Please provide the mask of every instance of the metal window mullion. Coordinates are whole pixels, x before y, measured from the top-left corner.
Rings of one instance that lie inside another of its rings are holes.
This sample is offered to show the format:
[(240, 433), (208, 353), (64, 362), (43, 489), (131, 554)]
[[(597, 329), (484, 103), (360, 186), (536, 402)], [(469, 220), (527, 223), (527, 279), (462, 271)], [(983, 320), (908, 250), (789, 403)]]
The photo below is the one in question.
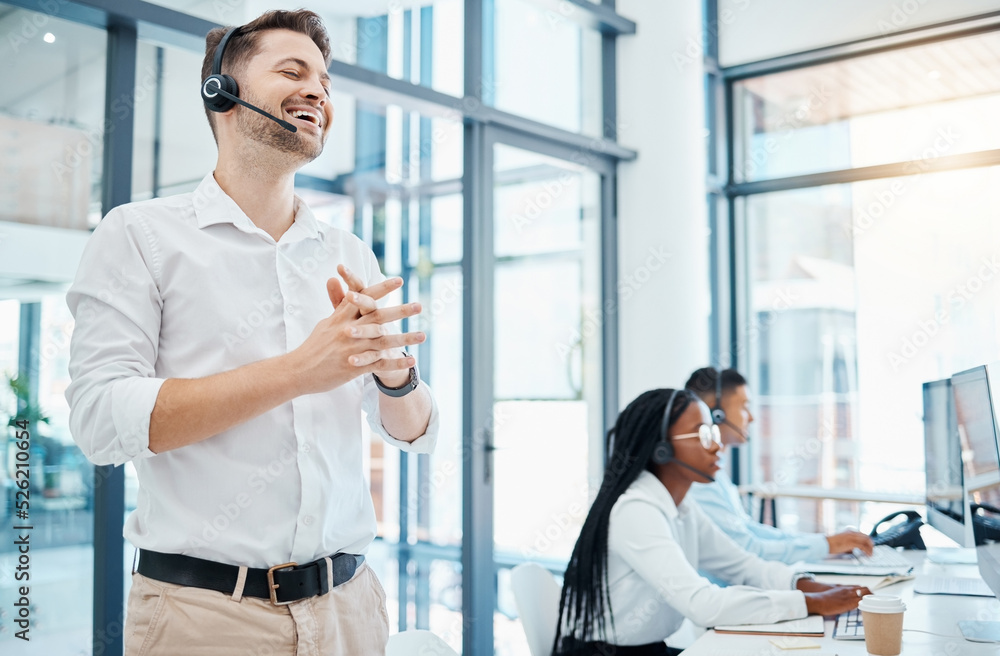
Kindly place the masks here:
[[(124, 644), (110, 636), (121, 635), (124, 610), (124, 546), (123, 529), (125, 508), (123, 467), (97, 466), (94, 472), (94, 560), (93, 583), (93, 653), (108, 656), (121, 656)], [(102, 214), (131, 200), (134, 118), (134, 102), (121, 102), (134, 97), (137, 61), (137, 30), (134, 23), (121, 22), (109, 25), (106, 58), (105, 125), (102, 180)]]
[(494, 302), (493, 297), (492, 160), (492, 143), (488, 141), (486, 127), (476, 122), (465, 126), (464, 150), (465, 154), (463, 244), (463, 523), (462, 552), (463, 580), (463, 654), (493, 654), (493, 611), (496, 594), (493, 559), (493, 492), (492, 459), (494, 346), (493, 341)]
[[(618, 233), (617, 210), (617, 175), (614, 173), (601, 175), (601, 243), (602, 275), (601, 279), (602, 293), (602, 327), (603, 349), (602, 358), (603, 380), (603, 411), (602, 424), (606, 429), (610, 429), (619, 412), (619, 338), (618, 321), (620, 317), (617, 286), (618, 282)], [(606, 453), (601, 449), (602, 468), (606, 463)]]
[(617, 63), (616, 50), (617, 40), (614, 35), (602, 34), (602, 112), (603, 138), (613, 142), (617, 142), (617, 82), (616, 77)]

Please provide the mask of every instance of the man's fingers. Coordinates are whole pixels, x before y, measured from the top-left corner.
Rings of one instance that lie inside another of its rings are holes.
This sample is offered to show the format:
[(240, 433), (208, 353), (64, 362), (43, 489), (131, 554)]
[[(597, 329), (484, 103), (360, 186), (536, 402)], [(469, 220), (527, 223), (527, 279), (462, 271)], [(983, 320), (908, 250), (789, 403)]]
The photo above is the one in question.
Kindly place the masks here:
[(349, 269), (345, 265), (341, 264), (336, 268), (347, 284), (350, 290), (357, 292), (363, 291), (364, 287), (364, 282)]
[(348, 291), (345, 296), (348, 300), (358, 307), (362, 316), (371, 313), (378, 309), (375, 299), (366, 294), (353, 291)]
[(368, 314), (363, 317), (364, 321), (381, 324), (390, 323), (404, 318), (413, 316), (420, 313), (423, 307), (418, 303), (409, 303), (404, 305), (381, 308)]
[(334, 308), (337, 308), (343, 300), (345, 296), (344, 292), (339, 280), (336, 278), (331, 278), (327, 280), (327, 288), (330, 299)]
[(381, 324), (353, 324), (345, 328), (349, 336), (361, 339), (374, 339), (389, 335), (389, 329)]
[(353, 365), (360, 368), (365, 368), (367, 372), (376, 372), (408, 369), (413, 366), (415, 359), (411, 356), (399, 358), (397, 357), (383, 357), (386, 355), (391, 354), (384, 351), (377, 351), (371, 350), (353, 355), (349, 358), (349, 362)]
[(334, 315), (348, 314), (352, 317), (358, 317), (360, 313), (357, 306), (345, 298), (335, 309)]
[(376, 300), (380, 300), (392, 292), (403, 286), (403, 280), (399, 277), (393, 277), (361, 290), (361, 292)]
[(375, 338), (370, 341), (370, 349), (350, 356), (349, 361), (353, 366), (364, 367), (398, 354), (397, 349), (422, 343), (426, 338), (425, 334), (421, 332), (394, 334)]

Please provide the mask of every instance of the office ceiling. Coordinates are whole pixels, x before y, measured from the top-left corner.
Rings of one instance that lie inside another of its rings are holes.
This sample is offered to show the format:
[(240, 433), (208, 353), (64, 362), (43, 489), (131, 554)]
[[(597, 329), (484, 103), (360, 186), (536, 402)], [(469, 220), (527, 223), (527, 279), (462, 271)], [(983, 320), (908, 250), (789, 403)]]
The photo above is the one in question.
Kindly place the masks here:
[[(786, 120), (805, 104), (809, 104), (808, 116), (799, 123), (824, 124), (850, 117), (964, 98), (1000, 93), (1000, 32), (980, 35), (845, 60), (819, 66), (749, 79), (738, 83), (768, 104), (767, 121)], [(769, 129), (782, 129), (776, 125), (764, 125)]]
[[(224, 4), (206, 2), (202, 0), (155, 0), (156, 4), (220, 23), (230, 24), (247, 21), (270, 9), (296, 9), (305, 7), (314, 11), (325, 17), (368, 17), (385, 15), (389, 13), (391, 7), (395, 9), (408, 9), (433, 5), (435, 0), (331, 0), (304, 5), (301, 1), (289, 0), (227, 0)], [(220, 13), (219, 6), (234, 9), (232, 15)]]

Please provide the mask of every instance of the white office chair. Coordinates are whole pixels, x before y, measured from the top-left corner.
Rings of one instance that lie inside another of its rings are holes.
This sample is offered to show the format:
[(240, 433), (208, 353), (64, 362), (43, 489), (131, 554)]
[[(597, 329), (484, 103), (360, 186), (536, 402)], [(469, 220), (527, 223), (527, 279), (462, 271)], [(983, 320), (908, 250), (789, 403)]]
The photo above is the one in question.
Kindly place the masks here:
[(430, 631), (424, 630), (410, 630), (390, 635), (386, 648), (385, 656), (460, 656), (445, 641)]
[(516, 608), (526, 635), (530, 651), (532, 656), (551, 656), (553, 643), (555, 637), (561, 591), (559, 584), (549, 571), (536, 563), (522, 563), (511, 570), (511, 584)]

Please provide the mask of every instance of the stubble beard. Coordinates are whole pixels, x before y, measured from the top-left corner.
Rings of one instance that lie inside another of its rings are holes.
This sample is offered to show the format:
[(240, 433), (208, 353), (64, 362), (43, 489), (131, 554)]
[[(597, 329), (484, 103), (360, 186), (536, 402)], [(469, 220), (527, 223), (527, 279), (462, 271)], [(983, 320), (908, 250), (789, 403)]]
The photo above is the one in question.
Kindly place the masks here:
[[(272, 120), (244, 107), (238, 106), (236, 118), (237, 131), (251, 141), (292, 156), (303, 164), (313, 161), (322, 153), (323, 143), (314, 139), (312, 136), (289, 131)], [(250, 94), (246, 94), (242, 97), (247, 102), (268, 111), (262, 102)], [(286, 121), (282, 110), (280, 118)], [(277, 116), (276, 112), (268, 112)]]

